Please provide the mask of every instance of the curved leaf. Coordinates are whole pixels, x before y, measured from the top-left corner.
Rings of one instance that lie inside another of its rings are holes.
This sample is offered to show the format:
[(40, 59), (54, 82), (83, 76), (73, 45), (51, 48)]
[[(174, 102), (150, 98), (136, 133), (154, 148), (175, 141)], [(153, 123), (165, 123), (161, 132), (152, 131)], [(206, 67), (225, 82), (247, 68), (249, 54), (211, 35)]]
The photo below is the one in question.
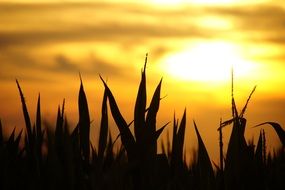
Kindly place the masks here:
[(159, 109), (160, 99), (160, 93), (161, 89), (162, 79), (161, 79), (155, 91), (147, 113), (146, 122), (146, 126), (151, 129), (150, 130), (152, 133), (155, 132), (156, 128), (156, 119), (157, 113)]
[(17, 79), (16, 81), (17, 85), (20, 95), (22, 106), (24, 116), (26, 127), (27, 132), (28, 136), (28, 141), (30, 144), (31, 147), (33, 142), (32, 132), (32, 128), (29, 114), (27, 108), (25, 101), (25, 99), (19, 83)]
[(136, 152), (135, 145), (136, 143), (132, 134), (129, 128), (128, 129), (128, 125), (121, 114), (114, 97), (109, 88), (100, 75), (100, 77), (103, 83), (104, 84), (108, 99), (109, 99), (109, 103), (112, 115), (114, 119), (121, 134), (121, 140), (125, 148), (130, 159), (132, 159), (136, 156)]
[(278, 123), (274, 122), (266, 122), (262, 123), (258, 125), (254, 126), (256, 127), (261, 126), (267, 124), (271, 125), (274, 129), (278, 136), (283, 146), (285, 146), (285, 132), (283, 128)]

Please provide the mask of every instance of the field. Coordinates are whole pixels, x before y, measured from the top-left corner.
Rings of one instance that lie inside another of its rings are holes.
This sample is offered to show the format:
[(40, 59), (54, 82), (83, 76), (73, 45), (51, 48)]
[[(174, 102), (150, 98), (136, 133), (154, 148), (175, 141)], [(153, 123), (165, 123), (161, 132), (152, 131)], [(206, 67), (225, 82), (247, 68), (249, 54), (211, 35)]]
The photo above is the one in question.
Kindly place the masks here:
[[(156, 125), (156, 119), (161, 99), (160, 92), (162, 84), (162, 79), (158, 85), (148, 106), (146, 100), (147, 91), (146, 84), (146, 60), (141, 75), (141, 79), (138, 90), (136, 102), (134, 106), (134, 117), (132, 123), (127, 123), (123, 117), (112, 93), (105, 81), (100, 77), (105, 88), (102, 104), (100, 132), (98, 144), (91, 144), (90, 139), (90, 119), (88, 105), (82, 81), (80, 86), (78, 100), (79, 120), (77, 126), (70, 126), (65, 115), (64, 102), (58, 109), (56, 126), (50, 126), (42, 121), (40, 95), (38, 99), (36, 121), (32, 123), (27, 108), (22, 90), (18, 81), (16, 81), (21, 99), (26, 128), (16, 135), (15, 130), (6, 137), (3, 133), (3, 127), (0, 119), (0, 189), (79, 189), (83, 190), (108, 189), (118, 190), (123, 189), (162, 189), (225, 190), (244, 190), (248, 189), (285, 190), (285, 132), (279, 124), (274, 122), (265, 122), (255, 127), (260, 127), (260, 136), (256, 145), (246, 140), (244, 134), (247, 119), (243, 116), (255, 87), (250, 95), (242, 111), (238, 114), (232, 89), (232, 119), (222, 122), (217, 130), (220, 141), (220, 160), (218, 164), (211, 161), (202, 138), (206, 134), (201, 134), (194, 120), (193, 125), (188, 127), (194, 127), (198, 140), (198, 150), (193, 154), (194, 160), (188, 167), (185, 160), (184, 143), (187, 116), (185, 110), (181, 119), (174, 117), (173, 122), (167, 123), (161, 127)], [(262, 125), (267, 125), (273, 127), (282, 143), (282, 147), (270, 154), (266, 147), (266, 128)], [(108, 120), (110, 116), (109, 112), (112, 116), (120, 133), (116, 139), (112, 139), (110, 134)], [(168, 124), (173, 131), (173, 136), (161, 144), (156, 142)], [(223, 127), (232, 127), (228, 148), (224, 151), (223, 132)], [(113, 148), (114, 144), (119, 138), (122, 145), (118, 151)], [(158, 146), (161, 146), (162, 154), (157, 153)], [(131, 132), (130, 127), (134, 127), (134, 133)]]

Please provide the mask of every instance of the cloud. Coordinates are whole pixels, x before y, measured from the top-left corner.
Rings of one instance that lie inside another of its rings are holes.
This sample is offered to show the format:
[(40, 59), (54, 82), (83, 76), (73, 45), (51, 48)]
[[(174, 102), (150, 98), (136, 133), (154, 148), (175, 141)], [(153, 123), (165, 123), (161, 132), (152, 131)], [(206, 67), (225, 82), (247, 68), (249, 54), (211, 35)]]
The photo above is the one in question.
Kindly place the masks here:
[(198, 15), (197, 11), (183, 9), (181, 12), (177, 10), (171, 11), (167, 11), (134, 4), (109, 4), (95, 3), (87, 4), (33, 4), (29, 5), (7, 4), (1, 5), (2, 9), (0, 15), (2, 18), (2, 28), (8, 26), (15, 29), (11, 30), (0, 30), (0, 45), (2, 49), (11, 46), (26, 46), (76, 41), (109, 41), (131, 39), (135, 40), (139, 39), (154, 38), (193, 38), (197, 37), (206, 38), (210, 38), (214, 35), (201, 29), (197, 25), (191, 15)]
[(285, 9), (281, 7), (276, 5), (272, 5), (268, 4), (269, 5), (262, 5), (233, 7), (222, 7), (208, 8), (208, 14), (216, 14), (221, 16), (227, 18), (231, 19), (234, 24), (234, 29), (240, 33), (245, 34), (248, 41), (261, 41), (279, 44), (284, 44), (285, 40), (284, 36), (285, 26)]
[[(52, 63), (48, 66), (42, 63), (39, 57), (36, 57), (34, 52), (39, 47), (47, 48), (57, 44), (67, 44), (71, 42), (100, 44), (105, 43), (120, 44), (129, 53), (135, 53), (137, 47), (148, 47), (152, 56), (152, 60), (157, 60), (170, 51), (176, 49), (177, 44), (190, 40), (201, 39), (235, 40), (236, 39), (245, 43), (272, 43), (278, 45), (284, 45), (285, 41), (284, 33), (285, 29), (285, 10), (278, 6), (269, 4), (241, 6), (216, 6), (212, 7), (194, 6), (186, 6), (178, 8), (163, 9), (158, 7), (150, 6), (139, 4), (130, 4), (116, 3), (112, 4), (104, 3), (60, 3), (30, 4), (9, 4), (7, 3), (0, 6), (0, 61), (4, 64), (13, 64), (23, 69), (28, 69), (41, 70), (49, 72), (56, 72), (75, 73), (79, 71), (91, 74), (105, 73), (116, 76), (126, 76), (129, 74), (118, 65), (115, 65), (100, 56), (96, 56), (96, 52), (92, 54), (85, 61), (89, 62), (92, 68), (85, 69), (82, 65), (87, 65), (81, 60), (75, 60), (72, 56), (61, 52), (50, 54), (52, 58)], [(198, 22), (205, 16), (214, 17), (218, 17), (232, 23), (232, 29), (222, 29), (218, 27), (209, 27), (202, 25)], [(278, 57), (269, 57), (269, 59), (285, 59), (280, 55), (275, 55)]]
[[(113, 41), (134, 43), (140, 39), (162, 38), (167, 39), (174, 38), (182, 40), (186, 39), (205, 38), (203, 39), (222, 38), (228, 36), (229, 40), (236, 33), (243, 35), (245, 41), (265, 41), (283, 44), (284, 40), (283, 34), (285, 29), (285, 11), (282, 7), (272, 4), (233, 6), (215, 6), (211, 7), (197, 6), (186, 6), (178, 8), (168, 9), (164, 9), (140, 4), (108, 3), (46, 3), (44, 4), (1, 4), (0, 11), (2, 30), (0, 28), (0, 48), (6, 48), (10, 46), (33, 46), (45, 44), (79, 41)], [(231, 30), (224, 30), (218, 27), (212, 27), (208, 28), (200, 24), (198, 20), (205, 16), (217, 16), (232, 23), (233, 27)], [(13, 31), (8, 29), (13, 27)]]
[[(84, 60), (77, 62), (73, 61), (69, 58), (66, 56), (61, 54), (56, 56), (55, 57), (54, 62), (55, 60), (55, 66), (51, 67), (45, 67), (46, 71), (58, 72), (61, 73), (63, 72), (73, 74), (77, 72), (81, 72), (85, 75), (96, 75), (101, 74), (108, 75), (114, 77), (120, 76), (121, 77), (125, 78), (127, 74), (124, 70), (128, 68), (117, 65), (112, 64), (106, 61), (104, 61), (94, 55), (94, 53), (90, 53), (86, 60)], [(87, 60), (88, 64), (88, 67), (85, 66)]]
[(133, 45), (138, 39), (155, 38), (195, 38), (193, 37), (209, 38), (213, 37), (211, 34), (200, 30), (194, 27), (175, 27), (145, 24), (132, 25), (128, 25), (111, 23), (112, 24), (105, 24), (101, 26), (94, 26), (83, 28), (85, 27), (78, 26), (75, 28), (64, 30), (62, 29), (58, 31), (30, 31), (6, 32), (0, 32), (0, 48), (4, 49), (8, 47), (23, 46), (31, 46), (46, 45), (54, 43), (73, 42), (103, 41), (116, 41), (121, 42), (128, 41), (128, 42), (132, 41)]
[(66, 57), (62, 55), (58, 55), (55, 57), (56, 67), (55, 65), (54, 70), (63, 71), (69, 71), (74, 72), (79, 70), (79, 68)]
[[(79, 60), (75, 61), (73, 58), (63, 54), (58, 54), (53, 57), (50, 61), (43, 63), (41, 59), (33, 56), (28, 53), (24, 52), (10, 51), (6, 51), (0, 56), (0, 60), (2, 60), (0, 74), (0, 80), (5, 81), (9, 81), (13, 80), (17, 78), (29, 81), (35, 80), (33, 81), (53, 82), (54, 80), (46, 77), (46, 74), (52, 73), (54, 74), (75, 75), (79, 72), (85, 75), (92, 76), (97, 76), (100, 74), (107, 76), (118, 77), (126, 79), (133, 76), (125, 70), (132, 70), (132, 67), (128, 68), (125, 66), (115, 65), (103, 60), (95, 55), (94, 53), (90, 53), (90, 55), (83, 60)], [(40, 73), (32, 75), (28, 73)]]

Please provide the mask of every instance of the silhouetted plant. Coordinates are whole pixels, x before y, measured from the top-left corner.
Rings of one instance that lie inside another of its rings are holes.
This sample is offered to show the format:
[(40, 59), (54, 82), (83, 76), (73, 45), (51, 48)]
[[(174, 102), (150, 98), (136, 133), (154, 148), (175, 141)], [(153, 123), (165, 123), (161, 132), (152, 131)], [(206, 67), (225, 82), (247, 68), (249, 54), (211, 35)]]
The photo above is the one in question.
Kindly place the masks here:
[[(198, 141), (198, 150), (192, 154), (194, 160), (188, 167), (185, 159), (184, 142), (186, 127), (186, 108), (180, 123), (174, 115), (172, 133), (172, 139), (167, 135), (166, 145), (162, 143), (162, 154), (157, 154), (157, 141), (167, 124), (158, 129), (156, 121), (161, 99), (160, 95), (162, 80), (158, 83), (148, 108), (147, 104), (146, 71), (147, 56), (141, 74), (141, 78), (134, 108), (134, 120), (129, 123), (125, 120), (110, 89), (104, 80), (100, 77), (105, 87), (101, 109), (101, 119), (99, 137), (97, 146), (90, 142), (90, 120), (88, 104), (81, 77), (78, 99), (79, 122), (73, 129), (69, 124), (65, 115), (65, 101), (58, 107), (56, 124), (52, 125), (42, 120), (40, 98), (39, 94), (38, 99), (35, 123), (32, 125), (23, 92), (18, 81), (16, 81), (20, 96), (25, 122), (25, 128), (16, 135), (16, 127), (8, 137), (4, 139), (2, 123), (0, 119), (0, 189), (79, 189), (87, 190), (108, 189), (176, 189), (220, 190), (245, 189), (285, 189), (285, 156), (284, 152), (285, 134), (284, 130), (277, 122), (265, 122), (255, 126), (257, 127), (268, 124), (273, 127), (282, 143), (283, 147), (273, 153), (267, 153), (265, 130), (261, 129), (258, 142), (256, 147), (252, 141), (248, 143), (244, 136), (247, 120), (243, 117), (255, 87), (249, 96), (243, 109), (238, 113), (234, 98), (233, 77), (232, 78), (232, 118), (219, 124), (220, 165), (212, 163), (195, 121), (194, 127)], [(119, 130), (118, 138), (121, 139), (122, 144), (115, 154), (113, 146), (117, 139), (113, 140), (110, 134), (108, 111), (108, 101), (111, 114)], [(232, 124), (232, 130), (226, 155), (223, 154), (223, 140), (222, 128)], [(134, 127), (134, 135), (130, 129), (132, 123)]]

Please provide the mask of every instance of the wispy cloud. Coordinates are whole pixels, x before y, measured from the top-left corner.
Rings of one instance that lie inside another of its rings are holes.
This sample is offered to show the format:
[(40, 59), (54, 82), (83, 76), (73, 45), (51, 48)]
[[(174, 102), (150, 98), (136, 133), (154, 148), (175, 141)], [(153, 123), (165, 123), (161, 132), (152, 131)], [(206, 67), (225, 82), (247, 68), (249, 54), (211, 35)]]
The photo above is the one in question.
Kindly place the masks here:
[[(43, 64), (41, 58), (37, 57), (36, 50), (42, 48), (46, 49), (57, 44), (68, 44), (65, 46), (76, 46), (68, 43), (85, 43), (100, 44), (105, 43), (114, 46), (118, 44), (125, 47), (129, 54), (135, 54), (138, 48), (146, 47), (151, 51), (153, 58), (157, 60), (164, 55), (186, 41), (201, 39), (208, 40), (214, 39), (235, 40), (241, 43), (269, 43), (283, 46), (285, 42), (284, 31), (285, 10), (281, 7), (271, 3), (258, 5), (254, 4), (234, 6), (197, 6), (190, 5), (182, 7), (165, 9), (145, 4), (103, 3), (72, 3), (16, 4), (2, 3), (0, 7), (0, 59), (3, 68), (10, 63), (23, 69), (32, 69), (52, 72), (56, 71), (70, 73), (84, 70), (84, 60), (73, 59), (75, 56), (59, 52), (51, 54), (49, 62), (54, 61), (48, 65)], [(110, 63), (110, 59), (104, 59), (105, 55), (95, 56), (99, 52), (93, 52), (87, 60), (95, 66), (86, 70), (87, 73), (96, 73), (107, 72), (113, 75), (127, 75), (119, 64)], [(205, 17), (212, 17), (219, 18), (230, 24), (229, 28), (221, 28), (210, 23), (202, 22)], [(267, 56), (270, 59), (285, 59), (280, 54)], [(89, 55), (91, 51), (87, 48), (85, 53)]]

